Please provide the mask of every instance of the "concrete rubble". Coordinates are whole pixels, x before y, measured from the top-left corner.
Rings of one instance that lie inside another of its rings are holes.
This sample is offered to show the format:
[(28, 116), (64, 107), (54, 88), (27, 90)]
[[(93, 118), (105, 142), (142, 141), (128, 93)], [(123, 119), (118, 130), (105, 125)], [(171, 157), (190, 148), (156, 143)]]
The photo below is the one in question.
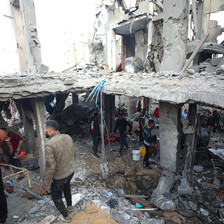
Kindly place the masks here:
[[(28, 155), (22, 160), (23, 166), (30, 170), (30, 178), (19, 180), (21, 185), (35, 192), (36, 197), (24, 192), (9, 180), (5, 184), (10, 209), (8, 223), (54, 223), (62, 221), (48, 191), (43, 195), (40, 187), (45, 169), (45, 140), (43, 126), (47, 118), (56, 119), (60, 125), (60, 132), (72, 135), (77, 155), (74, 167), (74, 176), (71, 182), (74, 211), (71, 215), (74, 221), (81, 220), (86, 224), (91, 220), (95, 223), (119, 223), (123, 224), (208, 223), (224, 223), (224, 181), (223, 174), (224, 162), (223, 111), (221, 111), (221, 124), (216, 137), (207, 136), (209, 145), (200, 145), (202, 137), (200, 116), (202, 111), (211, 107), (224, 108), (224, 46), (217, 43), (217, 38), (224, 30), (216, 21), (210, 19), (210, 14), (224, 10), (223, 0), (215, 0), (213, 5), (210, 0), (198, 1), (170, 0), (138, 1), (129, 8), (124, 1), (103, 0), (98, 8), (94, 29), (88, 41), (90, 62), (85, 65), (77, 60), (77, 64), (59, 73), (48, 72), (48, 67), (42, 64), (41, 49), (36, 22), (34, 5), (32, 0), (25, 4), (25, 0), (11, 1), (12, 7), (19, 8), (23, 33), (26, 63), (20, 58), (20, 64), (26, 64), (27, 69), (21, 69), (21, 73), (8, 74), (0, 77), (0, 116), (2, 124), (12, 126), (16, 124), (24, 130)], [(137, 99), (143, 99), (144, 107), (148, 109), (149, 118), (154, 118), (152, 107), (159, 107), (159, 122), (156, 126), (159, 133), (159, 152), (149, 157), (152, 169), (143, 169), (143, 159), (134, 161), (131, 150), (139, 150), (142, 145), (137, 143), (139, 134), (138, 113), (128, 118), (136, 128), (136, 132), (128, 136), (130, 150), (125, 150), (125, 156), (117, 158), (119, 146), (118, 139), (113, 133), (117, 97), (122, 104), (122, 99), (133, 102), (128, 105), (129, 114), (134, 112)], [(89, 119), (93, 111), (92, 104), (86, 106), (86, 95), (104, 80), (101, 106), (103, 105), (108, 132), (105, 138), (109, 143), (109, 136), (113, 136), (114, 140), (106, 146), (105, 162), (108, 172), (106, 178), (100, 173), (101, 159), (92, 157), (92, 142), (89, 131)], [(52, 104), (53, 112), (46, 112), (46, 98), (53, 95)], [(189, 107), (187, 118), (181, 121), (181, 111)], [(3, 168), (3, 176), (11, 175), (9, 170)], [(65, 105), (67, 99), (72, 96), (71, 105)], [(87, 93), (83, 100), (79, 102), (83, 93)], [(98, 215), (106, 219), (98, 221)], [(9, 107), (11, 111), (12, 117), (8, 116)], [(57, 93), (62, 98), (57, 100)], [(191, 34), (192, 41), (188, 40)], [(17, 206), (20, 200), (21, 206)]]

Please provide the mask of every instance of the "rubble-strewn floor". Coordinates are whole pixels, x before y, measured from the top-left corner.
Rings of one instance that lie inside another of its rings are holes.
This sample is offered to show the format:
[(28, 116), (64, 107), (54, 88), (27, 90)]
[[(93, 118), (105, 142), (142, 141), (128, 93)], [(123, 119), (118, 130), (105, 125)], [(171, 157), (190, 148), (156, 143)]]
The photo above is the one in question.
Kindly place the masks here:
[[(175, 185), (171, 195), (177, 206), (177, 210), (173, 212), (165, 211), (135, 211), (136, 207), (126, 198), (121, 195), (125, 194), (138, 195), (143, 194), (150, 195), (153, 189), (157, 186), (161, 171), (160, 165), (152, 164), (153, 170), (142, 169), (142, 159), (139, 161), (133, 161), (131, 151), (134, 149), (138, 149), (139, 145), (135, 143), (135, 138), (128, 139), (130, 148), (121, 158), (117, 158), (119, 147), (118, 143), (113, 144), (110, 150), (107, 146), (106, 153), (106, 162), (108, 162), (109, 171), (109, 175), (106, 180), (102, 180), (100, 176), (100, 166), (102, 159), (93, 158), (92, 154), (91, 137), (87, 134), (81, 133), (78, 135), (73, 135), (74, 142), (77, 153), (77, 158), (75, 166), (75, 173), (72, 182), (72, 194), (74, 199), (75, 207), (74, 212), (70, 215), (74, 218), (72, 223), (79, 224), (84, 223), (88, 224), (103, 223), (142, 224), (153, 223), (155, 224), (170, 223), (222, 223), (220, 218), (224, 212), (224, 196), (223, 173), (221, 168), (214, 168), (210, 162), (205, 160), (195, 166), (193, 172), (193, 182), (194, 188), (193, 195), (189, 196), (179, 196)], [(23, 193), (22, 190), (15, 188), (14, 198), (8, 198), (9, 215), (7, 223), (55, 223), (58, 213), (54, 206), (50, 196), (44, 196), (39, 201), (35, 199), (29, 200), (21, 197)], [(215, 148), (224, 148), (224, 139), (222, 134), (219, 134), (216, 139), (212, 139), (210, 145)], [(37, 171), (31, 171), (32, 184), (36, 185), (40, 184), (40, 178)], [(28, 180), (25, 178), (19, 183), (28, 188)]]

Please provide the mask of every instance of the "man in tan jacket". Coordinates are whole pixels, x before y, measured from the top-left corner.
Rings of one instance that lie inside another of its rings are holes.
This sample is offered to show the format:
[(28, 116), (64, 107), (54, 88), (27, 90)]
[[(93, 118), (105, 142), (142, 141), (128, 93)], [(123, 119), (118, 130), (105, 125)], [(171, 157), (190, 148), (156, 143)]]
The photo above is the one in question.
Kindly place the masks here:
[[(68, 223), (73, 220), (68, 216), (68, 211), (71, 212), (73, 208), (72, 205), (70, 182), (74, 174), (73, 165), (76, 155), (74, 146), (72, 138), (66, 134), (60, 134), (59, 129), (58, 123), (53, 120), (48, 120), (44, 126), (44, 132), (46, 136), (50, 140), (46, 143), (45, 147), (46, 167), (44, 179), (44, 187), (46, 190), (51, 183), (51, 194), (53, 202), (64, 218), (64, 222)], [(67, 209), (62, 200), (62, 191), (67, 202)]]

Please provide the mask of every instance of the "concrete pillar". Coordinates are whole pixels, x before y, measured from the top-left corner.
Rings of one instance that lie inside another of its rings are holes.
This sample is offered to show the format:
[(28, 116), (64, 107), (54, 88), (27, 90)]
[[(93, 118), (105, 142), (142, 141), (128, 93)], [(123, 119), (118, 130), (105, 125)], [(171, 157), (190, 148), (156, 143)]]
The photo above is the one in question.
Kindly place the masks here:
[(41, 64), (41, 50), (40, 43), (38, 38), (36, 20), (34, 5), (34, 1), (32, 0), (19, 0), (20, 4), (20, 9), (22, 17), (23, 31), (24, 31), (25, 47), (27, 60), (28, 66), (28, 72), (32, 73), (37, 71)]
[(175, 204), (172, 200), (165, 198), (165, 197), (161, 199), (161, 194), (165, 193), (169, 193), (172, 187), (175, 180), (175, 173), (177, 169), (177, 155), (180, 148), (180, 138), (179, 133), (181, 118), (180, 120), (181, 114), (181, 109), (179, 105), (172, 104), (164, 102), (159, 102), (160, 114), (160, 128), (159, 126), (160, 134), (160, 163), (163, 169), (162, 175), (160, 179), (159, 183), (157, 187), (153, 192), (151, 199), (154, 204), (158, 207), (163, 210), (175, 210)]
[(110, 133), (113, 132), (115, 124), (115, 96), (113, 95), (109, 95), (105, 94), (104, 97), (104, 105), (105, 115), (105, 119), (108, 130)]
[[(26, 73), (28, 70), (27, 66), (26, 51), (24, 50), (25, 48), (25, 44), (23, 27), (21, 11), (20, 10), (19, 5), (16, 5), (16, 6), (12, 4), (12, 0), (11, 2), (11, 9), (13, 17), (14, 27), (16, 37), (17, 47), (17, 51), (19, 58), (20, 67), (20, 71), (23, 73)], [(19, 2), (18, 0), (17, 2)]]
[(25, 135), (26, 149), (27, 153), (34, 154), (34, 134), (33, 123), (33, 119), (30, 117), (28, 112), (26, 112), (22, 107), (22, 111), (23, 123)]
[(160, 113), (160, 163), (162, 167), (170, 171), (175, 172), (176, 172), (177, 152), (179, 150), (180, 146), (179, 132), (181, 111), (179, 106), (173, 104), (162, 102), (159, 103)]
[(183, 0), (165, 0), (163, 7), (163, 38), (164, 52), (161, 66), (160, 71), (170, 71), (179, 72), (182, 68), (185, 63), (186, 59), (186, 49), (188, 30), (188, 15), (189, 1)]
[(78, 95), (76, 93), (72, 93), (72, 104), (78, 104)]
[(45, 142), (46, 140), (44, 132), (44, 124), (46, 121), (45, 114), (44, 101), (45, 103), (44, 99), (35, 98), (32, 102), (33, 109), (35, 118), (36, 128), (38, 138), (39, 152), (39, 156), (40, 172), (40, 176), (42, 177), (44, 176), (45, 168)]
[(143, 98), (143, 109), (146, 108), (148, 112), (148, 114), (151, 114), (152, 113), (151, 108), (152, 102), (152, 98), (144, 97)]

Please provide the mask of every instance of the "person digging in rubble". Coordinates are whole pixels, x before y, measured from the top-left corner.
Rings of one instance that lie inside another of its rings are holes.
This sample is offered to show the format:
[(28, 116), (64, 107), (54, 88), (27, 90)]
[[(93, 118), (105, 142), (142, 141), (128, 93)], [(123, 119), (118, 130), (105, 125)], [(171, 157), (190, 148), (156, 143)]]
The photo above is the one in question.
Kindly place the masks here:
[[(127, 138), (127, 134), (129, 131), (130, 133), (132, 129), (132, 125), (124, 118), (123, 114), (119, 114), (117, 121), (116, 119), (116, 123), (114, 131), (115, 133), (117, 129), (119, 130), (121, 141), (120, 148), (119, 152), (118, 157), (121, 157), (122, 156), (124, 147), (126, 147), (126, 150), (128, 150), (129, 146), (128, 148)], [(129, 126), (129, 130), (127, 132), (127, 126)]]
[(5, 224), (6, 222), (8, 210), (7, 209), (7, 205), (6, 196), (4, 192), (4, 188), (2, 176), (1, 169), (0, 167), (0, 224)]
[(220, 119), (220, 115), (216, 109), (217, 108), (212, 108), (212, 111), (213, 115), (212, 113), (214, 125), (213, 128), (213, 137), (216, 137), (217, 129), (217, 128), (219, 124)]
[[(1, 129), (4, 130), (9, 138), (11, 143), (13, 147), (13, 156), (16, 152), (16, 154), (19, 154), (21, 150), (21, 147), (23, 143), (23, 138), (17, 134), (4, 127)], [(20, 165), (18, 164), (19, 167), (21, 167), (21, 163)]]
[(140, 128), (139, 135), (139, 144), (143, 143), (144, 141), (143, 135), (143, 131), (145, 126), (145, 120), (147, 116), (147, 111), (145, 107), (140, 115), (139, 122), (139, 130)]
[[(46, 167), (43, 186), (44, 192), (49, 189), (50, 183), (51, 193), (52, 199), (55, 205), (63, 217), (62, 218), (64, 223), (69, 223), (73, 220), (68, 214), (68, 212), (72, 212), (73, 209), (72, 204), (70, 182), (74, 174), (73, 165), (76, 155), (76, 154), (72, 138), (66, 134), (60, 134), (59, 129), (58, 123), (53, 120), (48, 120), (44, 126), (44, 132), (46, 136), (50, 140), (46, 143), (45, 147)], [(62, 194), (63, 193), (67, 204), (66, 208), (62, 200)]]
[(90, 130), (93, 141), (93, 155), (95, 158), (99, 158), (101, 157), (97, 154), (98, 152), (98, 148), (100, 141), (100, 135), (99, 118), (99, 113), (97, 112), (95, 112), (93, 118), (92, 122), (91, 120), (91, 125)]
[(13, 155), (13, 147), (10, 141), (10, 139), (7, 135), (5, 131), (5, 130), (0, 129), (0, 150), (1, 160), (4, 162), (14, 164)]
[(147, 127), (146, 125), (143, 131), (144, 139), (144, 143), (146, 151), (146, 153), (143, 162), (143, 167), (147, 169), (152, 169), (150, 165), (149, 164), (149, 160), (150, 156), (156, 149), (157, 137), (157, 133), (155, 129), (155, 124), (154, 120), (149, 119), (148, 123)]

